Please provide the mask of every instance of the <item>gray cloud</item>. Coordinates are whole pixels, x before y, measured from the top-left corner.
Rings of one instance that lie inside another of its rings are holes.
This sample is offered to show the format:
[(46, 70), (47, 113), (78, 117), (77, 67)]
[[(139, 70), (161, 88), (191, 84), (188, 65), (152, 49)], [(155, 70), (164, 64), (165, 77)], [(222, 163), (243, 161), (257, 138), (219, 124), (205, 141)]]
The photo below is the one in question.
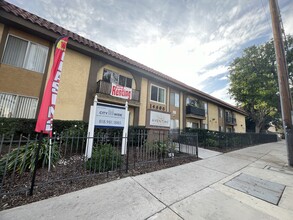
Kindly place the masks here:
[[(145, 53), (141, 50), (133, 52), (135, 48), (143, 48), (154, 43), (156, 47), (153, 55), (148, 54), (149, 59), (158, 59), (163, 65), (159, 70), (191, 85), (197, 85), (196, 77), (209, 75), (202, 83), (201, 87), (210, 91), (211, 83), (219, 78), (215, 72), (220, 68), (228, 67), (229, 63), (237, 56), (241, 55), (241, 51), (246, 47), (264, 42), (272, 38), (268, 0), (157, 0), (56, 0), (32, 0), (28, 1), (18, 0), (8, 0), (8, 1), (64, 27), (83, 36), (134, 59), (141, 58), (137, 61), (148, 64), (144, 56), (137, 57), (136, 53)], [(288, 27), (287, 33), (292, 33), (293, 27), (293, 0), (278, 0), (283, 17), (285, 28)], [(173, 58), (158, 56), (154, 53), (160, 53), (157, 43), (168, 41), (168, 51), (161, 54), (172, 54)], [(185, 71), (187, 75), (172, 70), (179, 70), (178, 66), (190, 66), (190, 72)], [(187, 52), (177, 51), (181, 45)], [(177, 52), (179, 61), (184, 63), (175, 63)], [(201, 55), (207, 59), (202, 63)], [(221, 77), (227, 73), (218, 72)], [(182, 60), (183, 54), (185, 59), (187, 63)], [(168, 63), (166, 59), (173, 60)], [(150, 61), (153, 65), (156, 61)], [(191, 72), (195, 77), (190, 76)], [(156, 66), (149, 66), (155, 68)]]

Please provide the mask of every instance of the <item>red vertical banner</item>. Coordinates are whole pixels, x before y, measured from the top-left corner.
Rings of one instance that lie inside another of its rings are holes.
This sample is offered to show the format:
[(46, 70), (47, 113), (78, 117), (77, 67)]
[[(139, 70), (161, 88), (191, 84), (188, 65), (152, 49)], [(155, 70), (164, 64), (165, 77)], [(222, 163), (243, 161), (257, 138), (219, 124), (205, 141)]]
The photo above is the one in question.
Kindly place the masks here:
[(58, 40), (56, 45), (53, 64), (47, 84), (44, 92), (42, 101), (37, 121), (35, 129), (36, 132), (42, 132), (51, 136), (52, 138), (53, 120), (54, 114), (57, 97), (61, 75), (64, 57), (68, 40), (68, 37), (63, 37)]

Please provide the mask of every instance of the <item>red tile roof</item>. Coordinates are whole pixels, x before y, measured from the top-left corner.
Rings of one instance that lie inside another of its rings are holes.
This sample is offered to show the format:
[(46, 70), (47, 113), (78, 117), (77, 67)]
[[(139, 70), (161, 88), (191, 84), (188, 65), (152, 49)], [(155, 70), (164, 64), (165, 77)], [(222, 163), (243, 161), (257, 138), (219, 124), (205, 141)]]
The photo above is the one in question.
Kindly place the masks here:
[(58, 25), (40, 17), (5, 1), (0, 0), (0, 9), (5, 11), (30, 22), (60, 35), (66, 35), (71, 39), (79, 43), (103, 53), (117, 59), (129, 64), (140, 69), (148, 72), (156, 76), (164, 79), (174, 83), (187, 89), (199, 95), (203, 96), (220, 104), (226, 106), (235, 110), (243, 114), (247, 114), (244, 111), (238, 108), (223, 101), (192, 87), (185, 84), (177, 80), (162, 73), (144, 65), (133, 60), (127, 57), (113, 51), (95, 42), (85, 38)]

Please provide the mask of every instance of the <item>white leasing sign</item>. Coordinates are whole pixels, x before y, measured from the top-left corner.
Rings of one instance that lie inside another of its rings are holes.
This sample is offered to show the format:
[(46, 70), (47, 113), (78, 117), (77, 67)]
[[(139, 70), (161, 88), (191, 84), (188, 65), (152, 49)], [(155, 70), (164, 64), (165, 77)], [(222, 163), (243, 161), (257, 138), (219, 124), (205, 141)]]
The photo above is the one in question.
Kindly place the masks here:
[(96, 94), (93, 105), (91, 107), (89, 119), (87, 142), (86, 143), (85, 155), (87, 159), (91, 158), (92, 154), (93, 143), (94, 137), (94, 131), (95, 127), (106, 128), (123, 128), (122, 144), (121, 149), (121, 155), (125, 155), (127, 151), (127, 143), (128, 129), (129, 115), (128, 106), (128, 102), (126, 102), (124, 107), (105, 103), (101, 103), (97, 101), (97, 96)]
[(170, 114), (161, 112), (151, 111), (150, 112), (150, 126), (167, 127), (169, 128), (170, 126)]
[(96, 111), (95, 123), (95, 127), (120, 127), (120, 128), (124, 127), (125, 119), (125, 107), (120, 107), (122, 108), (115, 106), (111, 106), (98, 103)]

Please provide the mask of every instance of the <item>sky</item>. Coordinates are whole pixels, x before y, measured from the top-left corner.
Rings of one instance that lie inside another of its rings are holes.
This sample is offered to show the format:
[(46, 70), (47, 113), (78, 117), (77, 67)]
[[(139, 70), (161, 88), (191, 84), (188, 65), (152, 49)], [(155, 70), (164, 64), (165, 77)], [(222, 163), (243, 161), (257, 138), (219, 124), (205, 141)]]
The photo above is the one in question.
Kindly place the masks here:
[[(229, 81), (229, 66), (234, 59), (242, 55), (243, 49), (255, 45), (263, 44), (272, 38), (271, 20), (268, 0), (61, 0), (7, 0), (7, 1), (93, 41), (121, 54), (215, 97), (234, 105), (237, 103), (228, 95)], [(286, 34), (293, 34), (293, 0), (278, 0), (283, 23)]]

